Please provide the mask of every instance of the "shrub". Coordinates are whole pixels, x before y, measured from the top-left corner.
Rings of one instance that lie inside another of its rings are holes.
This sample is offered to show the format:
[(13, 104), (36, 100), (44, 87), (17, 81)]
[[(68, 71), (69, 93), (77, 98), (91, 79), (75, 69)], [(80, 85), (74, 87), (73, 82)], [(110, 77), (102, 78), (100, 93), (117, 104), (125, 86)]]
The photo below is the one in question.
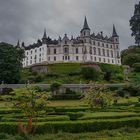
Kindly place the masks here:
[(137, 63), (133, 64), (132, 68), (133, 67), (135, 72), (140, 72), (140, 63)]
[(8, 138), (7, 134), (3, 133), (0, 133), (0, 139), (3, 139), (1, 140), (6, 139)]
[(86, 80), (97, 80), (99, 78), (100, 74), (95, 68), (91, 67), (83, 67), (81, 71), (81, 73)]

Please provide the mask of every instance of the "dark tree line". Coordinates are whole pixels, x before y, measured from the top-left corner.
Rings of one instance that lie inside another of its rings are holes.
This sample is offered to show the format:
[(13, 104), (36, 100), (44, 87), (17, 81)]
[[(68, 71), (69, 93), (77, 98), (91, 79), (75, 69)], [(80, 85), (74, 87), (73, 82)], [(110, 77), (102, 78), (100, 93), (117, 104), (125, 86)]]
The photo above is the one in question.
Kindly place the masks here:
[(9, 84), (18, 83), (20, 79), (20, 71), (22, 67), (22, 60), (24, 56), (24, 51), (22, 49), (18, 48), (15, 47), (9, 44), (5, 43), (0, 43), (0, 83), (2, 83), (2, 81), (5, 83)]

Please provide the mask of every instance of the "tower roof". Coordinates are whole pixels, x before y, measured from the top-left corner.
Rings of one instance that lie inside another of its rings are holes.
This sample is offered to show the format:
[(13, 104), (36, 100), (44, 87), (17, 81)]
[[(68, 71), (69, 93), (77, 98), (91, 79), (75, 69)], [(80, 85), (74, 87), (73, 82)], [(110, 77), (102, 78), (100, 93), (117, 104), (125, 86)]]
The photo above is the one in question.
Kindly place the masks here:
[(88, 24), (86, 16), (85, 17), (83, 29), (90, 29)]
[(113, 23), (113, 30), (112, 37), (118, 37), (118, 35), (116, 31), (115, 25)]
[(18, 40), (16, 47), (19, 48), (20, 48), (20, 41)]
[(47, 38), (46, 29), (45, 27), (44, 32), (43, 38)]

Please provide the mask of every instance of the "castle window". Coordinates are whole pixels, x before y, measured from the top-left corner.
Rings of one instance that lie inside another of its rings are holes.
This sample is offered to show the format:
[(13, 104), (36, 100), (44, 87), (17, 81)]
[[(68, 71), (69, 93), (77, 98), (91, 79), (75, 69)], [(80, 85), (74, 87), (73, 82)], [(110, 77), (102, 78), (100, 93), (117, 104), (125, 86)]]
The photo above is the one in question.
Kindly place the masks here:
[(28, 51), (27, 54), (28, 56)]
[(65, 56), (65, 60), (67, 60), (67, 56)]
[(54, 61), (56, 61), (56, 57), (54, 57)]
[(76, 60), (79, 60), (79, 58), (80, 57), (76, 56)]
[(113, 59), (114, 55), (112, 49), (111, 52), (111, 56)]
[(108, 59), (108, 63), (110, 63), (110, 59)]
[(69, 53), (69, 49), (68, 48), (64, 48), (64, 53)]
[(106, 61), (105, 58), (103, 59), (105, 64)]
[(41, 58), (39, 58), (39, 62), (41, 62)]
[(32, 64), (32, 60), (30, 60), (30, 64)]
[(48, 48), (48, 54), (50, 54), (50, 48)]
[(106, 44), (107, 49), (108, 48), (108, 44)]
[(116, 43), (118, 41), (117, 37), (116, 39)]
[(101, 55), (101, 50), (102, 49), (98, 48), (98, 54)]
[(41, 53), (39, 56), (41, 57)]
[(94, 58), (95, 62), (97, 60), (95, 56)]
[(93, 45), (96, 45), (95, 41), (93, 41)]
[(80, 53), (79, 52), (78, 48), (76, 48), (76, 54)]
[(68, 56), (68, 60), (70, 60), (70, 56)]
[(50, 61), (50, 57), (48, 57), (49, 62)]
[(107, 57), (110, 57), (109, 50), (107, 50)]
[(63, 55), (63, 59), (64, 61), (64, 57)]
[(32, 55), (30, 58), (32, 59)]
[(104, 47), (104, 43), (102, 43), (102, 47)]
[(112, 48), (112, 45), (109, 46)]
[(119, 48), (117, 44), (116, 47), (117, 50)]
[(41, 47), (40, 50), (41, 52)]
[(114, 60), (112, 58), (112, 62), (114, 65)]
[(54, 54), (56, 54), (56, 49), (54, 49)]
[(94, 46), (93, 50), (94, 48), (94, 55), (96, 55), (96, 48)]
[(105, 56), (105, 51), (106, 50), (102, 49), (103, 53), (103, 56)]
[(101, 58), (99, 58), (99, 62), (101, 62)]
[(31, 49), (31, 53), (32, 55), (32, 51)]
[(100, 46), (100, 42), (98, 42), (98, 46)]
[(35, 54), (37, 52), (36, 48), (35, 50)]
[(90, 47), (90, 54), (92, 54), (92, 47)]

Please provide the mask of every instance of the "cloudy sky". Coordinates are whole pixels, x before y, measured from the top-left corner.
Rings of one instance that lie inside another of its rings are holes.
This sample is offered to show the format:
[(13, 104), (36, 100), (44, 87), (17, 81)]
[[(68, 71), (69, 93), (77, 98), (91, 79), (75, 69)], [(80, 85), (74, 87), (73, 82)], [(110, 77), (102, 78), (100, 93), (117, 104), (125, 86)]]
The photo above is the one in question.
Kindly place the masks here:
[(134, 11), (134, 5), (140, 1), (138, 0), (0, 0), (0, 41), (4, 41), (9, 43), (16, 44), (17, 40), (24, 41), (26, 45), (36, 42), (37, 38), (42, 38), (44, 28), (47, 28), (47, 33), (50, 37), (58, 39), (58, 36), (63, 36), (66, 32), (70, 36), (78, 36), (81, 29), (83, 25), (84, 16), (87, 16), (88, 22), (92, 32), (99, 33), (97, 32), (103, 31), (105, 36), (106, 35), (110, 36), (112, 33), (112, 27), (114, 23), (117, 31), (120, 36), (121, 49), (127, 48), (128, 46), (133, 44), (134, 42), (133, 38), (131, 38), (131, 33), (129, 25), (129, 21)]

